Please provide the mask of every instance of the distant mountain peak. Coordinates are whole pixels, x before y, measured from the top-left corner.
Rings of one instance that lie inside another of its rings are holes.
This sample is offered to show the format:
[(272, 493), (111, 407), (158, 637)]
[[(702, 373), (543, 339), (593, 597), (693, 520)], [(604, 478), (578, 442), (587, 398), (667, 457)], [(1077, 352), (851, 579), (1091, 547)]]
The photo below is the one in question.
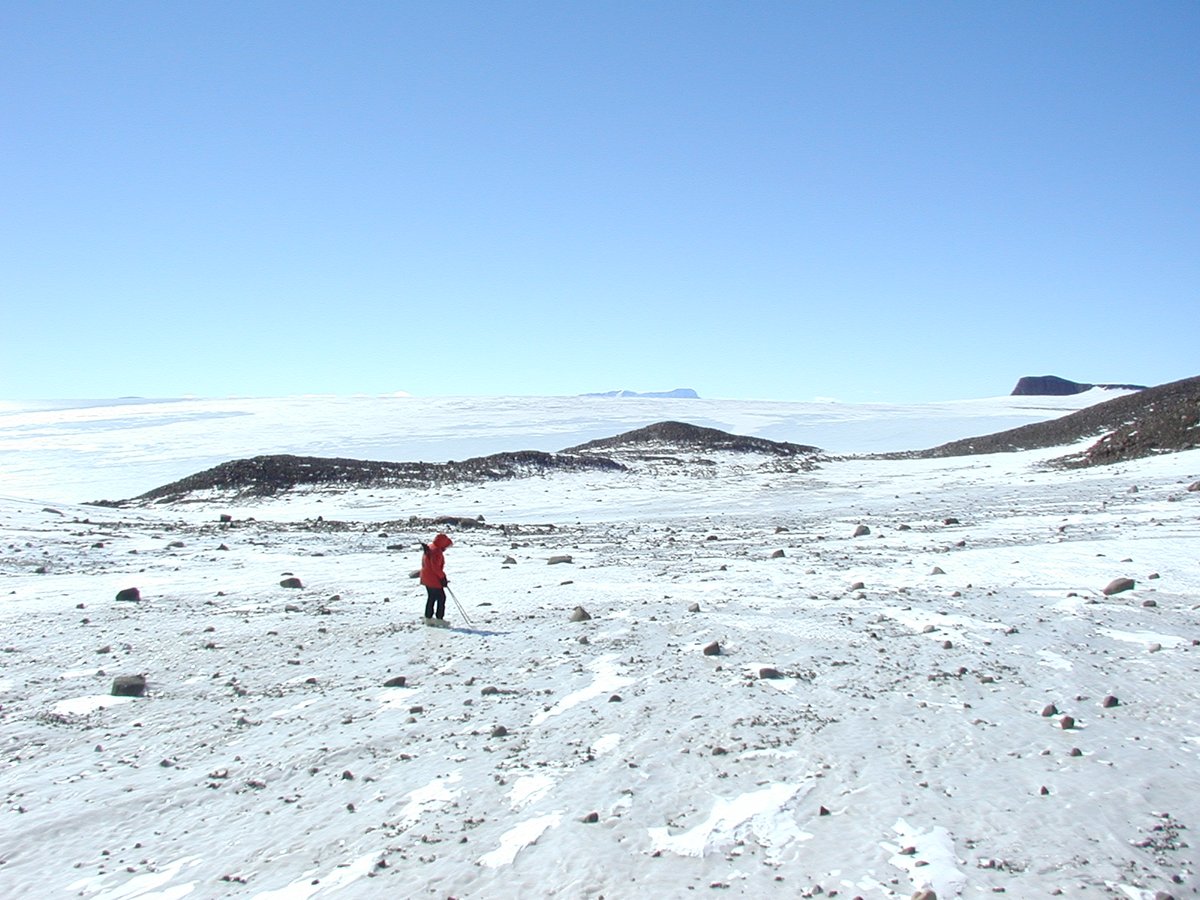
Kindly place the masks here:
[(699, 399), (699, 396), (695, 390), (688, 388), (677, 388), (670, 391), (654, 392), (637, 392), (626, 390), (618, 390), (596, 393), (589, 393), (580, 395), (586, 397), (638, 398), (665, 398), (688, 399)]
[(1114, 390), (1146, 390), (1144, 385), (1079, 383), (1053, 375), (1021, 377), (1011, 393), (1012, 396), (1066, 396), (1085, 392), (1094, 388)]

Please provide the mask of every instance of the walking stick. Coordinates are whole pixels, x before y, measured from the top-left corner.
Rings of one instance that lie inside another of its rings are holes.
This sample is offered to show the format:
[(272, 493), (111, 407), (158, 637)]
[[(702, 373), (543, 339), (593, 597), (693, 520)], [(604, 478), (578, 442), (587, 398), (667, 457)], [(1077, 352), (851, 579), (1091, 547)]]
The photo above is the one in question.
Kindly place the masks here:
[(448, 586), (445, 589), (450, 595), (464, 620), (469, 625), (473, 625), (473, 624), (467, 615), (462, 605), (458, 600), (456, 596)]

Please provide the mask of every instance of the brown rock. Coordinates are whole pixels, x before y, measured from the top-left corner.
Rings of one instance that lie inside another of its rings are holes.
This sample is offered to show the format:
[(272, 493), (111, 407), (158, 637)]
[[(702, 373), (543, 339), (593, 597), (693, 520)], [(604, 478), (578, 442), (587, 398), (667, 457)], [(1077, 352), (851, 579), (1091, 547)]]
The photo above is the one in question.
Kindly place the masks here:
[(1134, 589), (1136, 584), (1133, 579), (1126, 577), (1114, 578), (1103, 590), (1104, 595), (1109, 596), (1122, 592)]

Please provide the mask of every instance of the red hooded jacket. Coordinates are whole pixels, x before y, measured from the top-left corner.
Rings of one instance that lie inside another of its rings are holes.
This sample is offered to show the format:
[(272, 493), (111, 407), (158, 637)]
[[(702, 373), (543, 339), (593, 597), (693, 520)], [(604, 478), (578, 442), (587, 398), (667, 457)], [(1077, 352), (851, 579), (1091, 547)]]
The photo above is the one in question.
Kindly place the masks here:
[(443, 587), (446, 580), (444, 569), (444, 550), (452, 545), (452, 541), (445, 533), (438, 533), (424, 552), (420, 573), (420, 583), (428, 587), (439, 588)]

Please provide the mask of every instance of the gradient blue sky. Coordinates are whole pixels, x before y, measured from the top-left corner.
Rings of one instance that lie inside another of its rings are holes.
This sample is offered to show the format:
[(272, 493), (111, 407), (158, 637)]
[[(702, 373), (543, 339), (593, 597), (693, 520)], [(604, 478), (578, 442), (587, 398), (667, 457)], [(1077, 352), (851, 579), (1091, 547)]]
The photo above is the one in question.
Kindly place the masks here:
[(1194, 2), (498, 2), (38, 2), (0, 2), (0, 289), (3, 305), (0, 398), (412, 392), (421, 395), (562, 395), (611, 389), (658, 390), (686, 386), (712, 397), (904, 402), (1002, 395), (1024, 374), (1154, 384), (1200, 374), (1195, 331), (1200, 312), (1200, 7)]

